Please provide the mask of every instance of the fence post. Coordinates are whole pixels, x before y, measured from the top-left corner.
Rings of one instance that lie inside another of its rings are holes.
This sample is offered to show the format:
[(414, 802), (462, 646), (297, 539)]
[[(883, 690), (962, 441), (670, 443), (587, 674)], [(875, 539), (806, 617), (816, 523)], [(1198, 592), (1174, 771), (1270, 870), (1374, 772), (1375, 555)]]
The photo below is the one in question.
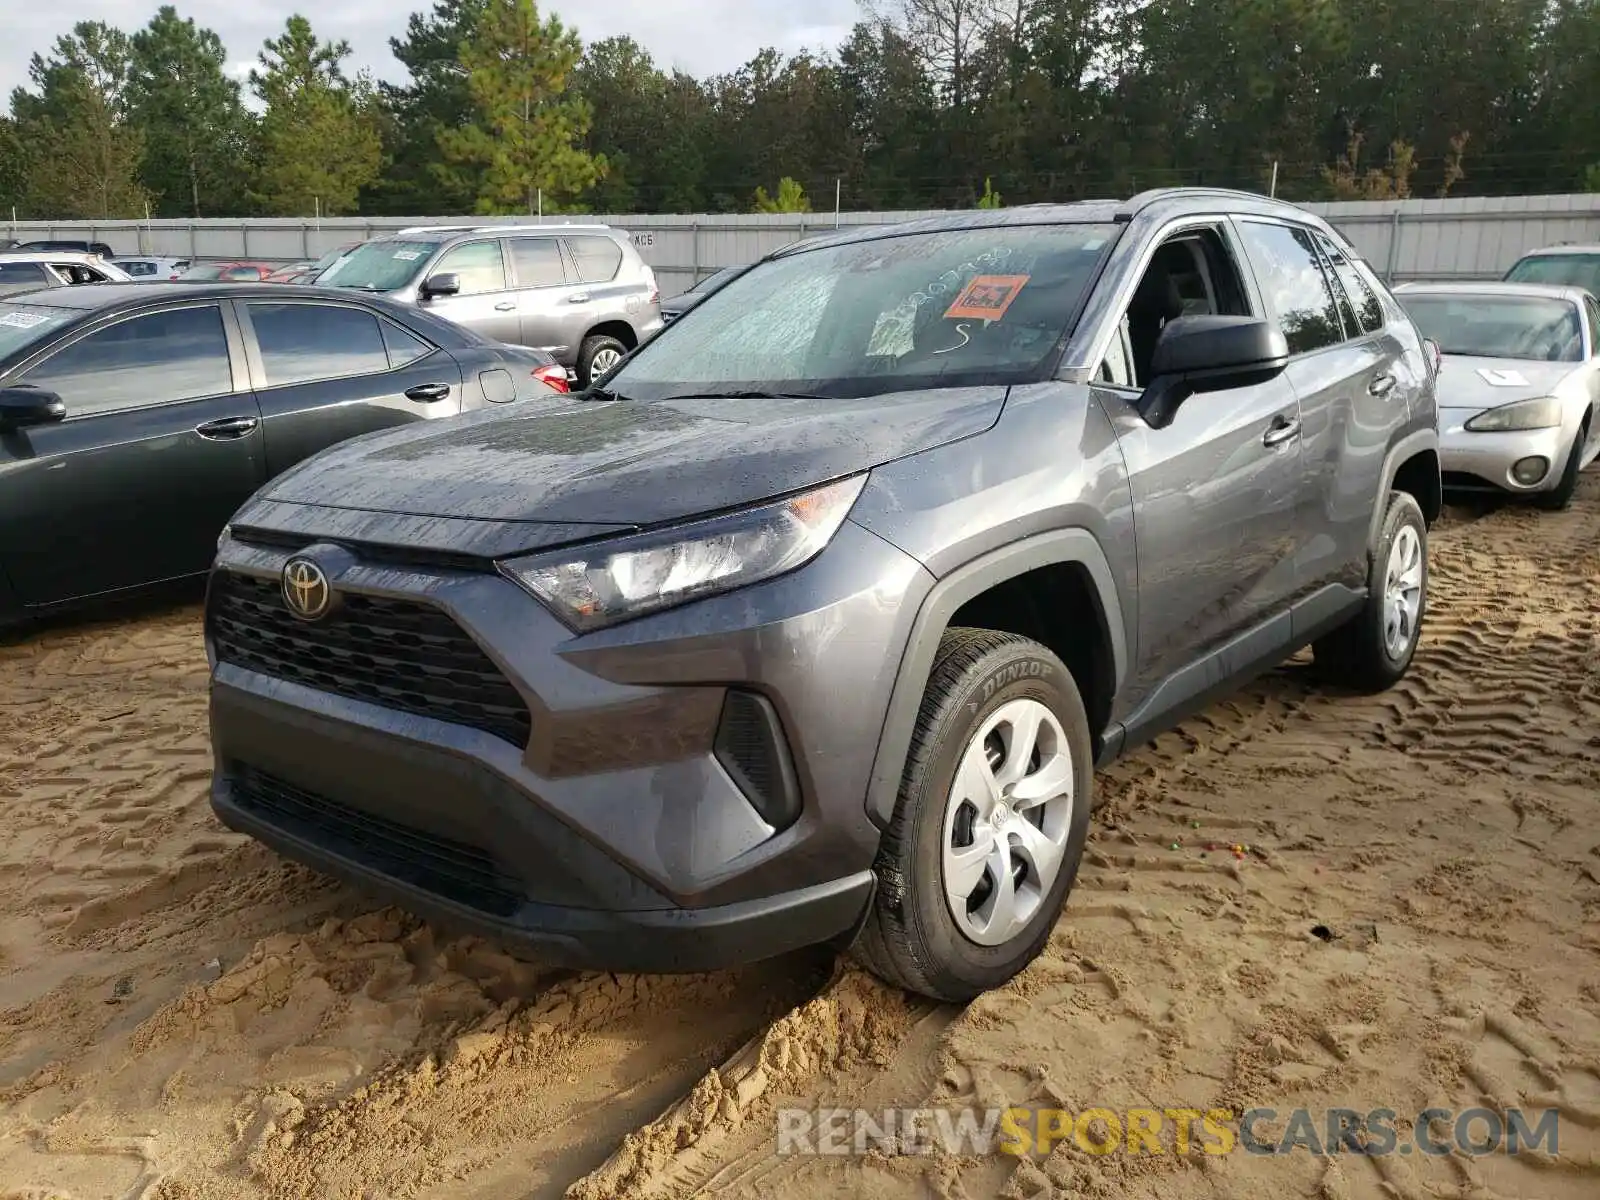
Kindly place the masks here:
[(692, 240), (691, 263), (693, 271), (693, 284), (698, 284), (701, 278), (700, 249), (700, 225), (697, 220), (691, 226)]
[(1400, 236), (1402, 220), (1402, 214), (1397, 202), (1397, 207), (1393, 210), (1391, 222), (1391, 233), (1387, 267), (1385, 277), (1385, 283), (1390, 287), (1394, 286), (1395, 273), (1397, 269)]
[(247, 222), (241, 222), (240, 226), (241, 236), (241, 244), (242, 250), (241, 257), (248, 260), (250, 256), (248, 237), (249, 226)]

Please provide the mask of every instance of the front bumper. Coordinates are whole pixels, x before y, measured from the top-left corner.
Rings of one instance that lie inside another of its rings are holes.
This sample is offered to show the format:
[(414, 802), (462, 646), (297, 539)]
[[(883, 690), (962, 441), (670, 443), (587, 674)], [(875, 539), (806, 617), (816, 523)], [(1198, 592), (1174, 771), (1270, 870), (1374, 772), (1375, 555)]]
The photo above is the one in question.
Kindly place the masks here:
[[(217, 655), (218, 583), (208, 608), (215, 811), (226, 825), (449, 927), (491, 936), (550, 963), (621, 970), (703, 970), (775, 955), (848, 932), (866, 910), (879, 834), (865, 813), (865, 795), (890, 690), (911, 620), (931, 581), (914, 561), (848, 521), (825, 554), (796, 575), (578, 638), (516, 585), (496, 575), (363, 560), (361, 547), (312, 546), (337, 592), (418, 603), (443, 612), (478, 645), (526, 702), (532, 731), (522, 746), (492, 732), (315, 686)], [(781, 829), (768, 824), (716, 752), (729, 689), (763, 698), (782, 730), (800, 803), (799, 818)], [(228, 541), (219, 552), (218, 570), (276, 581), (292, 549)]]
[[(1440, 409), (1440, 460), (1447, 487), (1490, 490), (1527, 494), (1550, 490), (1558, 484), (1565, 463), (1570, 435), (1561, 427), (1511, 432), (1474, 432), (1464, 429), (1464, 423), (1483, 409)], [(1535, 457), (1543, 458), (1547, 464), (1544, 473), (1531, 483), (1520, 483), (1512, 474), (1512, 469), (1519, 461)]]

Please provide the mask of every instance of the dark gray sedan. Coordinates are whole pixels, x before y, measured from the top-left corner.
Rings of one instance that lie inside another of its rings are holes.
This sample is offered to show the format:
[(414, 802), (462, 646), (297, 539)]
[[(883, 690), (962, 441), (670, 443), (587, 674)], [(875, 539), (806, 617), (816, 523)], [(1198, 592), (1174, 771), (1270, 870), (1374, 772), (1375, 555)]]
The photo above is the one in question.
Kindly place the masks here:
[(666, 324), (673, 322), (749, 268), (745, 265), (724, 268), (701, 280), (676, 296), (661, 302), (662, 320)]
[(0, 625), (52, 608), (206, 572), (228, 517), (269, 479), (316, 451), (359, 434), (565, 390), (564, 373), (546, 353), (498, 344), (422, 311), (376, 298), (280, 285), (113, 284), (51, 289), (0, 298)]

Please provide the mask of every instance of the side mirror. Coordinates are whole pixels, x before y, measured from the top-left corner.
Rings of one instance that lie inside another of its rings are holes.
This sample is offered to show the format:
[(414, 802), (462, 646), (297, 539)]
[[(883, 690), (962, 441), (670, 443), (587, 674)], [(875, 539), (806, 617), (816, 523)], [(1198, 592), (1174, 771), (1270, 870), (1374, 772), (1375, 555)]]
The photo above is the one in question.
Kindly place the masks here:
[(426, 279), (421, 289), (422, 297), (429, 298), (458, 295), (461, 289), (459, 275), (451, 272), (432, 275)]
[(0, 388), (0, 429), (12, 429), (60, 421), (66, 417), (66, 406), (58, 394), (25, 384)]
[(1274, 324), (1252, 317), (1206, 315), (1177, 318), (1164, 328), (1156, 344), (1151, 364), (1151, 381), (1140, 402), (1141, 416), (1155, 429), (1169, 424), (1181, 403), (1193, 394), (1253, 386), (1270, 381), (1284, 371), (1290, 356), (1285, 336)]

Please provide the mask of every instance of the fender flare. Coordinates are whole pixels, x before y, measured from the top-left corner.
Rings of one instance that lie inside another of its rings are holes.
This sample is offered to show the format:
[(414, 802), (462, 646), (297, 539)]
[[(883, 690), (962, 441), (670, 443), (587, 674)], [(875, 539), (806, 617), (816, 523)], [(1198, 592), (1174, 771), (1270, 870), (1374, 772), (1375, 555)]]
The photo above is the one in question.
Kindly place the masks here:
[[(1385, 457), (1382, 470), (1382, 489), (1373, 510), (1369, 528), (1368, 548), (1375, 547), (1388, 506), (1388, 498), (1393, 489), (1400, 464), (1421, 452), (1432, 451), (1438, 461), (1440, 446), (1438, 432), (1433, 429), (1420, 429), (1400, 439), (1390, 448)], [(1442, 506), (1442, 484), (1436, 481), (1436, 494), (1431, 497), (1418, 497), (1419, 501), (1432, 501), (1436, 511)]]
[(1083, 528), (1047, 532), (998, 548), (949, 571), (933, 584), (917, 613), (899, 665), (880, 736), (865, 800), (869, 818), (882, 829), (891, 821), (923, 696), (932, 671), (942, 632), (962, 605), (998, 584), (1044, 566), (1073, 563), (1086, 569), (1096, 591), (1110, 641), (1114, 688), (1119, 692), (1128, 669), (1128, 649), (1120, 599), (1108, 560), (1095, 536)]

